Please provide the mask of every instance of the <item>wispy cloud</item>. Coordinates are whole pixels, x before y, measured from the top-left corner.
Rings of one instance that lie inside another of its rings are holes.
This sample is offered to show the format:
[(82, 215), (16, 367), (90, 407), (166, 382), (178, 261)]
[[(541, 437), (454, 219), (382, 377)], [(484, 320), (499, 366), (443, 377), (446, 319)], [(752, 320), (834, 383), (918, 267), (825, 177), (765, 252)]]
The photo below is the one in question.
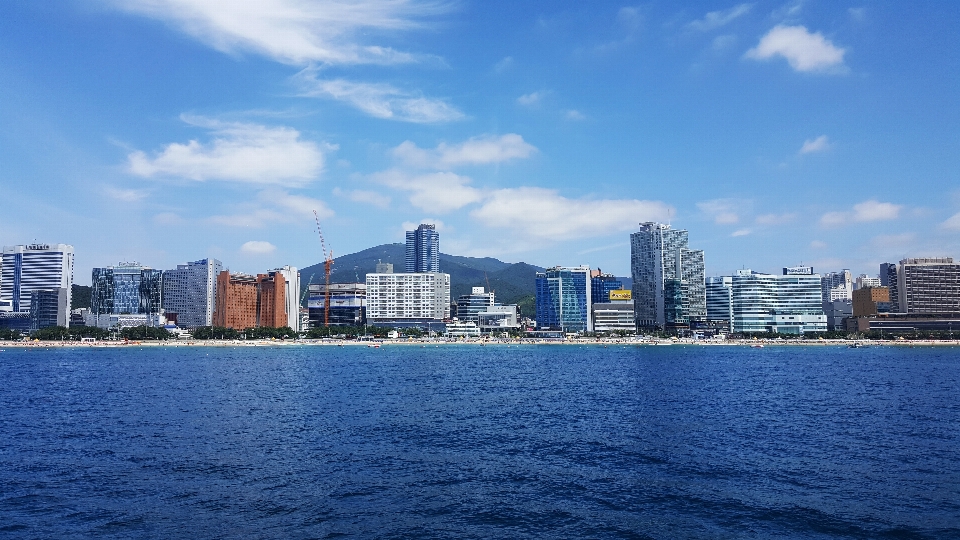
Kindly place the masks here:
[(720, 10), (707, 13), (703, 19), (693, 21), (687, 24), (688, 28), (698, 31), (709, 31), (726, 25), (738, 18), (748, 13), (751, 10), (752, 4), (743, 3), (726, 10)]
[(949, 230), (960, 230), (960, 212), (952, 216), (946, 220), (941, 224), (941, 228)]
[(500, 163), (511, 160), (526, 158), (537, 152), (536, 148), (525, 141), (521, 135), (511, 133), (499, 136), (487, 135), (471, 138), (462, 143), (451, 145), (442, 142), (434, 149), (422, 149), (410, 141), (405, 141), (391, 151), (393, 156), (409, 166), (424, 168), (445, 168), (466, 165), (474, 165)]
[(826, 135), (822, 135), (814, 139), (806, 139), (798, 153), (802, 155), (806, 154), (822, 152), (828, 150), (830, 147), (829, 139)]
[(579, 111), (571, 109), (572, 110), (567, 110), (564, 114), (564, 118), (568, 120), (575, 121), (585, 120), (588, 117)]
[(241, 246), (241, 252), (253, 255), (259, 255), (270, 254), (276, 250), (276, 246), (266, 241), (248, 241)]
[(903, 206), (885, 202), (880, 202), (876, 200), (868, 200), (854, 205), (851, 211), (846, 211), (830, 212), (823, 215), (820, 220), (821, 225), (827, 227), (835, 227), (857, 222), (872, 222), (897, 219)]
[(274, 223), (292, 223), (299, 220), (312, 219), (314, 210), (322, 220), (331, 217), (335, 214), (323, 201), (305, 196), (292, 194), (279, 190), (272, 190), (259, 193), (255, 201), (240, 206), (236, 213), (211, 216), (208, 221), (212, 223), (229, 227), (246, 228), (261, 228)]
[(746, 236), (752, 233), (752, 229), (739, 229), (735, 231), (729, 236), (733, 237), (737, 237)]
[(781, 214), (769, 213), (760, 215), (755, 218), (755, 222), (759, 225), (770, 226), (785, 224), (794, 221), (797, 217), (797, 213), (785, 213)]
[(293, 78), (301, 90), (300, 96), (327, 98), (345, 102), (373, 117), (415, 123), (440, 123), (461, 120), (466, 116), (455, 107), (443, 100), (425, 97), (418, 93), (405, 91), (388, 84), (354, 82), (341, 79), (318, 79), (318, 69), (307, 68)]
[(110, 186), (104, 186), (103, 190), (106, 196), (118, 201), (130, 203), (138, 202), (144, 200), (149, 195), (149, 191), (145, 190), (115, 188)]
[(640, 221), (668, 221), (674, 212), (673, 208), (661, 202), (630, 199), (609, 200), (573, 199), (564, 197), (554, 190), (530, 187), (493, 190), (480, 207), (471, 212), (471, 216), (485, 226), (492, 228), (508, 229), (525, 238), (554, 241), (603, 236), (619, 231), (628, 231), (634, 229)]
[(531, 93), (522, 95), (516, 99), (518, 104), (525, 106), (534, 106), (539, 104), (544, 96), (544, 92), (533, 92)]
[(699, 202), (696, 205), (706, 216), (717, 224), (733, 224), (740, 221), (740, 211), (750, 203), (745, 201), (741, 201), (737, 199), (726, 198), (724, 199), (717, 199)]
[(515, 62), (512, 56), (506, 56), (495, 64), (493, 69), (497, 73), (502, 73), (507, 70), (511, 68), (515, 63)]
[(390, 207), (391, 197), (378, 192), (365, 190), (342, 190), (339, 188), (334, 188), (333, 195), (344, 197), (354, 202), (367, 204), (384, 209)]
[(317, 178), (323, 168), (324, 156), (318, 145), (301, 139), (299, 131), (286, 127), (271, 127), (254, 124), (221, 121), (183, 115), (182, 120), (189, 124), (208, 129), (214, 138), (207, 144), (192, 140), (185, 144), (171, 143), (151, 157), (141, 150), (128, 154), (128, 169), (131, 174), (144, 177), (164, 176), (200, 181), (212, 180), (231, 181), (258, 184), (303, 185)]
[(236, 0), (111, 0), (118, 9), (167, 22), (196, 39), (219, 51), (231, 54), (250, 52), (287, 64), (305, 65), (316, 62), (331, 64), (398, 64), (416, 62), (424, 57), (365, 42), (368, 35), (383, 36), (385, 32), (408, 31), (424, 27), (426, 18), (447, 12), (453, 4), (447, 2), (408, 0), (321, 0), (308, 2), (301, 0), (268, 0), (258, 1)]
[(480, 190), (469, 185), (472, 181), (469, 177), (461, 176), (451, 172), (441, 172), (419, 175), (411, 175), (395, 170), (391, 170), (370, 175), (372, 180), (388, 187), (409, 193), (409, 202), (414, 206), (424, 210), (445, 213), (461, 208), (472, 203), (479, 202), (483, 196)]
[(811, 33), (803, 26), (791, 26), (777, 25), (763, 36), (756, 47), (747, 51), (745, 57), (750, 59), (765, 60), (778, 56), (785, 58), (794, 70), (800, 72), (839, 72), (843, 70), (843, 58), (846, 50), (836, 46), (827, 39), (820, 33)]

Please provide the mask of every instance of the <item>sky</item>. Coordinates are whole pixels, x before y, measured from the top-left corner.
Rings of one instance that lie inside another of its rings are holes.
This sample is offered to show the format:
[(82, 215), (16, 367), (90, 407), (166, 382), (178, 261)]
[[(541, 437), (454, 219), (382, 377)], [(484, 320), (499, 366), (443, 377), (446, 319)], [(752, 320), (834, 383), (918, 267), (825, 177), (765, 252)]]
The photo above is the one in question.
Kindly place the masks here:
[(549, 266), (587, 266), (629, 276), (629, 234), (647, 220), (689, 230), (691, 248), (704, 250), (708, 276), (744, 268), (777, 273), (782, 266), (811, 265), (819, 272), (841, 270), (877, 275), (879, 263), (921, 256), (960, 256), (960, 4), (952, 1), (643, 2), (364, 0), (51, 0), (0, 3), (0, 244), (69, 243), (76, 249), (75, 283), (89, 284), (91, 268), (132, 260), (158, 269), (213, 256), (233, 271), (260, 272), (287, 264), (303, 268), (322, 259), (313, 211), (335, 256), (397, 241), (420, 222), (437, 224), (443, 252)]

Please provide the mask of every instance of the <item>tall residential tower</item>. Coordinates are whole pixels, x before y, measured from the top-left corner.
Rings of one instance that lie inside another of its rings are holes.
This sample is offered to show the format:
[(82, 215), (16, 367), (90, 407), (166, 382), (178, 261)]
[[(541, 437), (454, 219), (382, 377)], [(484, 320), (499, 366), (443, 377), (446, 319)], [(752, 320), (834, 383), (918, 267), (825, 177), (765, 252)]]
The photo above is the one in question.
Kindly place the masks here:
[(688, 326), (692, 320), (702, 320), (706, 318), (706, 308), (704, 254), (702, 250), (693, 250), (688, 247), (688, 232), (684, 230), (675, 230), (664, 224), (648, 222), (640, 224), (640, 231), (631, 235), (631, 267), (633, 283), (633, 295), (635, 317), (638, 328), (674, 328)]
[(434, 224), (420, 224), (415, 231), (406, 231), (406, 249), (405, 272), (410, 273), (417, 273), (440, 272), (439, 265), (439, 237)]

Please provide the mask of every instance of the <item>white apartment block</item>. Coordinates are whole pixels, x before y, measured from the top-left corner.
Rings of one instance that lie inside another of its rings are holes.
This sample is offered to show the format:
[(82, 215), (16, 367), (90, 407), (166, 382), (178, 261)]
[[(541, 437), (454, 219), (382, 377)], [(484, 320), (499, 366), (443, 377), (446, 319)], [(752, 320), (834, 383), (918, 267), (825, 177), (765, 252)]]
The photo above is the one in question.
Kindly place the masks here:
[(425, 273), (402, 273), (382, 274), (374, 273), (366, 275), (367, 301), (367, 318), (370, 324), (424, 320), (442, 320), (450, 317), (450, 275), (445, 273), (427, 272)]

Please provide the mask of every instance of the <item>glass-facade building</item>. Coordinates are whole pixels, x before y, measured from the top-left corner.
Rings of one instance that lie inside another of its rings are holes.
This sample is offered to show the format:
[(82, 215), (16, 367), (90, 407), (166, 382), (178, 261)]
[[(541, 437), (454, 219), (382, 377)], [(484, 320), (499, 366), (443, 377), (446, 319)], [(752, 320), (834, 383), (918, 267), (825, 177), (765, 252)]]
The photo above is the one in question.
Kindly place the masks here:
[(161, 312), (163, 275), (162, 271), (143, 267), (137, 263), (122, 263), (114, 267), (96, 268), (92, 270), (91, 311), (94, 315), (139, 314), (156, 315)]
[(731, 309), (733, 317), (733, 331), (742, 333), (773, 332), (787, 334), (802, 334), (808, 332), (822, 332), (827, 330), (827, 323), (822, 304), (822, 289), (819, 275), (773, 275), (754, 272), (747, 270), (740, 270), (730, 278), (731, 296)]
[(456, 317), (462, 321), (472, 321), (479, 324), (478, 316), (481, 312), (485, 312), (490, 307), (495, 305), (494, 292), (485, 292), (484, 287), (473, 287), (471, 293), (466, 295), (461, 295), (456, 302)]
[(704, 257), (703, 251), (690, 249), (688, 245), (688, 231), (676, 230), (665, 224), (647, 222), (640, 224), (640, 231), (631, 234), (631, 270), (633, 282), (632, 292), (637, 328), (666, 328), (687, 326), (693, 321), (703, 320), (707, 317)]
[(732, 287), (732, 277), (728, 276), (706, 277), (705, 288), (706, 292), (707, 322), (722, 323), (728, 331), (733, 331), (733, 310)]
[(405, 269), (406, 273), (440, 273), (439, 262), (439, 235), (434, 224), (420, 224), (415, 231), (406, 231), (406, 246)]
[[(366, 324), (366, 292), (367, 288), (365, 283), (338, 283), (330, 285), (330, 295), (329, 326), (362, 326)], [(310, 284), (308, 288), (308, 307), (310, 328), (320, 328), (325, 325), (326, 309), (326, 284)]]
[(623, 285), (621, 280), (610, 274), (602, 274), (591, 277), (591, 298), (594, 303), (603, 303), (610, 302), (610, 292), (614, 290), (621, 290)]
[(593, 331), (591, 311), (591, 303), (590, 268), (582, 265), (581, 267), (555, 267), (536, 274), (536, 317), (538, 329), (560, 330), (567, 333)]
[(164, 310), (172, 317), (176, 313), (176, 323), (178, 327), (190, 329), (205, 326), (212, 326), (213, 314), (216, 304), (216, 278), (222, 270), (222, 263), (215, 259), (204, 259), (176, 266), (176, 269), (163, 271), (163, 289), (162, 302)]
[(30, 331), (34, 331), (55, 326), (67, 327), (69, 320), (65, 315), (69, 310), (65, 309), (67, 305), (67, 291), (63, 288), (55, 289), (41, 289), (35, 290), (31, 293), (30, 312)]

